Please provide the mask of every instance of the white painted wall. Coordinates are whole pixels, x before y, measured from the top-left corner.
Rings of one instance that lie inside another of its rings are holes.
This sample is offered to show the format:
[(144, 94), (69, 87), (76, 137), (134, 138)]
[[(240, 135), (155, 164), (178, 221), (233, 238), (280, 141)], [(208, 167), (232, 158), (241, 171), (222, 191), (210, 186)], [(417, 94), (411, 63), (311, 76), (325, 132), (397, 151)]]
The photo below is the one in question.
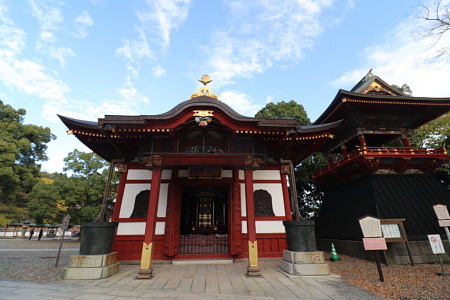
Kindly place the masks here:
[[(117, 235), (144, 235), (145, 233), (145, 222), (123, 222), (118, 225)], [(165, 222), (157, 222), (156, 225), (155, 234), (160, 235), (164, 234), (165, 230)]]
[(145, 222), (121, 222), (123, 223), (119, 223), (117, 233), (117, 235), (144, 235), (145, 233)]
[[(257, 171), (253, 171), (253, 179), (256, 180), (279, 180), (281, 179), (280, 174), (280, 170), (255, 170)], [(244, 170), (239, 170), (239, 179), (241, 180), (245, 180), (245, 174)]]
[[(284, 204), (282, 188), (282, 183), (253, 183), (253, 190), (263, 189), (268, 191), (272, 197), (272, 205), (275, 216), (285, 216)], [(241, 191), (241, 210), (242, 216), (246, 216), (246, 204), (245, 187), (245, 183), (240, 183)]]
[[(256, 233), (285, 233), (285, 229), (283, 224), (282, 221), (276, 220), (272, 221), (256, 221)], [(247, 232), (247, 221), (242, 221), (242, 233), (246, 234)]]
[(129, 218), (133, 210), (136, 196), (142, 191), (145, 190), (150, 190), (152, 184), (148, 183), (139, 183), (141, 184), (128, 183), (125, 187), (122, 202), (119, 218)]
[(129, 169), (127, 175), (127, 180), (151, 180), (152, 176), (152, 172), (150, 170), (136, 169)]

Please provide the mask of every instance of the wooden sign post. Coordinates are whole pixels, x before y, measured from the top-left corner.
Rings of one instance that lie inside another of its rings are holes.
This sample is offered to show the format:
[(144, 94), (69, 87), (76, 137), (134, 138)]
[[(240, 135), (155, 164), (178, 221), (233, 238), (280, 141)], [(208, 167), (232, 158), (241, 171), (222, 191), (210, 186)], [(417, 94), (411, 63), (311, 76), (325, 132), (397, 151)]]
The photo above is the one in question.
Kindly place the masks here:
[(70, 218), (71, 218), (69, 214), (65, 214), (67, 215), (63, 218), (63, 220), (61, 228), (63, 231), (61, 240), (59, 248), (55, 265), (56, 268), (58, 265), (59, 260), (62, 246), (64, 238), (65, 232), (68, 228), (70, 220)]
[(366, 216), (358, 219), (364, 236), (363, 241), (364, 246), (365, 250), (373, 250), (376, 262), (380, 280), (382, 282), (384, 282), (384, 278), (381, 266), (381, 262), (380, 257), (378, 251), (381, 250), (387, 250), (386, 240), (382, 236), (382, 232), (380, 219), (370, 216)]
[(441, 227), (443, 227), (446, 233), (448, 241), (450, 242), (450, 233), (448, 227), (450, 227), (450, 216), (446, 205), (440, 204), (438, 204), (433, 206), (433, 208), (437, 216), (440, 228)]
[(440, 254), (445, 254), (445, 250), (441, 239), (439, 234), (434, 234), (436, 235), (428, 235), (429, 242), (432, 249), (433, 254), (434, 254), (438, 255), (442, 271), (442, 273), (437, 273), (438, 275), (445, 276), (450, 276), (450, 272), (445, 272), (444, 269), (443, 264), (441, 259)]
[[(386, 240), (387, 243), (392, 242), (404, 242), (406, 246), (407, 250), (412, 266), (414, 266), (414, 264), (409, 245), (405, 229), (403, 225), (404, 219), (380, 219), (383, 236)], [(387, 260), (385, 255), (386, 266), (387, 264)]]

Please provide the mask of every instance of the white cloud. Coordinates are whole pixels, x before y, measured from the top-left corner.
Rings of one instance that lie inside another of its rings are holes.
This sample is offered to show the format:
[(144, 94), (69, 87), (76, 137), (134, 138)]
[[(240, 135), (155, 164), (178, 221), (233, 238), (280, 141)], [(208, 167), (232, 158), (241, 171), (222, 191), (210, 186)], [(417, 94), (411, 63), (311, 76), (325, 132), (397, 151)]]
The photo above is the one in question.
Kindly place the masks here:
[(317, 36), (324, 30), (318, 19), (325, 8), (331, 8), (334, 1), (330, 0), (315, 1), (311, 0), (284, 1), (269, 1), (265, 0), (253, 1), (236, 0), (229, 3), (231, 15), (227, 30), (218, 30), (212, 34), (210, 46), (203, 48), (209, 57), (209, 65), (215, 78), (220, 78), (219, 86), (232, 83), (234, 77), (251, 77), (272, 67), (274, 63), (284, 61), (294, 63), (303, 56), (303, 51), (313, 45)]
[(74, 34), (74, 36), (81, 39), (86, 37), (88, 34), (86, 27), (91, 27), (95, 24), (94, 23), (88, 12), (85, 10), (74, 20), (74, 24), (76, 31)]
[(239, 113), (243, 115), (253, 117), (262, 107), (259, 105), (251, 105), (251, 98), (249, 95), (235, 92), (233, 91), (226, 91), (219, 94), (219, 99), (231, 107)]
[[(448, 83), (450, 76), (450, 64), (441, 62), (441, 60), (435, 59), (436, 53), (440, 49), (440, 45), (435, 45), (435, 40), (431, 37), (417, 39), (414, 33), (419, 26), (423, 26), (416, 17), (411, 17), (400, 24), (387, 35), (385, 40), (382, 44), (374, 45), (366, 48), (362, 55), (366, 61), (362, 67), (347, 72), (339, 78), (333, 81), (332, 85), (336, 87), (348, 86), (349, 89), (361, 79), (371, 67), (374, 73), (390, 84), (401, 85), (405, 83), (411, 87), (414, 96), (446, 97), (450, 95), (450, 86)], [(441, 45), (450, 45), (450, 34), (445, 34), (440, 41)]]
[(153, 75), (157, 78), (163, 76), (166, 72), (166, 71), (162, 66), (158, 65), (152, 68)]
[(154, 34), (156, 28), (156, 34), (161, 38), (158, 42), (164, 50), (169, 45), (170, 41), (170, 34), (172, 30), (175, 30), (184, 22), (188, 15), (191, 3), (191, 0), (146, 0), (149, 7), (149, 9), (145, 11), (141, 11), (137, 12), (138, 18), (145, 29)]
[(85, 26), (87, 26), (89, 27), (94, 25), (94, 23), (89, 14), (85, 9), (75, 20), (75, 22), (77, 22)]
[(127, 59), (132, 63), (139, 64), (139, 60), (145, 58), (149, 59), (153, 58), (153, 54), (149, 45), (146, 37), (144, 31), (140, 28), (136, 28), (139, 36), (137, 40), (132, 40), (124, 39), (122, 47), (116, 50), (116, 54)]
[(39, 38), (36, 42), (36, 50), (43, 55), (46, 55), (57, 60), (61, 66), (66, 65), (66, 58), (76, 56), (73, 50), (67, 47), (54, 46), (58, 41), (56, 34), (60, 29), (64, 21), (64, 18), (61, 9), (58, 5), (62, 6), (63, 2), (56, 2), (49, 0), (45, 1), (41, 0), (42, 1), (29, 1), (31, 14), (34, 16), (39, 23), (41, 31), (39, 35)]
[(26, 45), (25, 40), (26, 34), (20, 29), (5, 25), (1, 25), (0, 30), (0, 81), (7, 86), (16, 88), (28, 94), (32, 94), (44, 99), (50, 99), (54, 100), (64, 98), (64, 94), (70, 89), (62, 82), (52, 77), (47, 75), (45, 67), (37, 62), (26, 59), (18, 58)]

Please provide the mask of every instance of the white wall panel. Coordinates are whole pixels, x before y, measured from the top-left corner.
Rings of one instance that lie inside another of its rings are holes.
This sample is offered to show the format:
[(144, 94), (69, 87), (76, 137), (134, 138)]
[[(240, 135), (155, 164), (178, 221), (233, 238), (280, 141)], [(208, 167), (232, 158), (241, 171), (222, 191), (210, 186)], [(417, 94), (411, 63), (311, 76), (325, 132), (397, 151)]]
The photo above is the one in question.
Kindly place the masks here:
[(160, 217), (166, 217), (166, 213), (168, 194), (168, 190), (169, 184), (167, 183), (162, 183), (160, 187), (160, 192), (158, 205), (158, 209), (157, 216)]
[(232, 176), (232, 170), (222, 170), (222, 177), (225, 178), (231, 178)]
[(146, 183), (144, 184), (126, 184), (124, 191), (122, 202), (121, 209), (119, 216), (121, 218), (129, 218), (133, 211), (136, 197), (141, 191), (148, 190), (152, 187), (150, 183)]
[(119, 223), (117, 233), (117, 235), (144, 235), (145, 233), (145, 222), (121, 222), (123, 223)]
[(152, 176), (152, 172), (150, 170), (134, 169), (130, 169), (129, 171), (128, 169), (127, 180), (151, 180)]
[(244, 183), (240, 183), (240, 187), (241, 201), (241, 214), (242, 216), (246, 216), (246, 200), (245, 189), (245, 185)]
[[(285, 233), (285, 229), (283, 224), (282, 221), (276, 220), (272, 221), (256, 221), (256, 233)], [(246, 234), (247, 232), (247, 221), (242, 221), (242, 233)]]
[(171, 179), (172, 171), (173, 170), (163, 170), (162, 172), (161, 179), (163, 180), (167, 180)]
[(165, 232), (165, 222), (156, 222), (155, 234), (160, 235), (164, 234)]
[(284, 233), (285, 231), (284, 225), (283, 225), (282, 221), (276, 220), (273, 221), (256, 221), (256, 232), (259, 233)]
[(187, 178), (188, 176), (188, 170), (179, 170), (178, 173), (178, 177), (183, 178)]
[(281, 179), (279, 170), (257, 170), (253, 172), (253, 179), (256, 180), (279, 180)]

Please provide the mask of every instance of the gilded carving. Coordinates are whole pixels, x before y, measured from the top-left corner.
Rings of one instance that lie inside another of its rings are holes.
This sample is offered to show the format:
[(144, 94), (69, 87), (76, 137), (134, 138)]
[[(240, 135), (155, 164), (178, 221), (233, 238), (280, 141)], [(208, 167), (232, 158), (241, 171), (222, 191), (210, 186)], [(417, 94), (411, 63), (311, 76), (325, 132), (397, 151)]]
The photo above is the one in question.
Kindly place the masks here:
[(244, 163), (246, 168), (249, 169), (259, 169), (263, 167), (264, 167), (265, 163), (264, 160), (258, 157), (255, 157), (251, 155), (247, 155), (245, 158), (245, 162)]
[(281, 173), (284, 174), (290, 174), (290, 165), (288, 164), (284, 164), (282, 165), (281, 166)]
[(142, 159), (142, 162), (145, 167), (149, 169), (161, 167), (162, 165), (162, 158), (158, 155), (150, 155), (152, 156), (147, 156)]
[(117, 163), (116, 165), (115, 163), (116, 172), (120, 173), (124, 173), (127, 172), (127, 164)]

